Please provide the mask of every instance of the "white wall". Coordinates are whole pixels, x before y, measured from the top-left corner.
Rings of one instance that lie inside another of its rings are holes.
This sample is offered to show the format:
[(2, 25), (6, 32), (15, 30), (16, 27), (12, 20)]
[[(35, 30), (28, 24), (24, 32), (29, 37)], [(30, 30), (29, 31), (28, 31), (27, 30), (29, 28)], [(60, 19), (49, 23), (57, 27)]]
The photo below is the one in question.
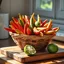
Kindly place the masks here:
[[(19, 15), (18, 14), (18, 13), (25, 14), (29, 14), (29, 3), (30, 5), (29, 0), (2, 0), (2, 3), (0, 13), (4, 12), (5, 13), (9, 13), (10, 21), (12, 16), (14, 17)], [(0, 43), (0, 46), (6, 46), (10, 45), (9, 41), (5, 41), (5, 44)], [(11, 41), (11, 40), (10, 39), (10, 41)], [(3, 41), (2, 40), (2, 42), (3, 42)], [(11, 43), (12, 45), (12, 42)]]
[(2, 12), (9, 13), (11, 19), (12, 16), (17, 16), (19, 14), (17, 13), (25, 14), (29, 14), (29, 0), (4, 0), (2, 1), (1, 10)]

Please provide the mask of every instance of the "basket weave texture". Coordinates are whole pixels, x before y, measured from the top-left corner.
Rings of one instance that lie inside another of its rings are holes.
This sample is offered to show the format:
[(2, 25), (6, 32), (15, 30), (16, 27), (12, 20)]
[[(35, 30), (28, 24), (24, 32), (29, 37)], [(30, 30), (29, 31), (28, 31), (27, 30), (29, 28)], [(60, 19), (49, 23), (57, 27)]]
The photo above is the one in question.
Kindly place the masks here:
[(23, 50), (25, 45), (29, 44), (30, 45), (34, 46), (37, 51), (45, 49), (46, 47), (47, 46), (54, 35), (46, 35), (42, 36), (30, 35), (20, 34), (10, 33), (11, 36), (13, 40), (16, 44), (17, 45)]

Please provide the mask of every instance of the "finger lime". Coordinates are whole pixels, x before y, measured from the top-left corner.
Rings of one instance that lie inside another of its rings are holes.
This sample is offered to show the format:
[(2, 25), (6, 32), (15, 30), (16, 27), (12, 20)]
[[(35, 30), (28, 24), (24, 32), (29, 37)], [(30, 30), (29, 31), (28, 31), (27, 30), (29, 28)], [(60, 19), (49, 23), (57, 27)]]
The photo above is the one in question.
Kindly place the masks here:
[(36, 50), (33, 46), (29, 45), (26, 45), (24, 48), (24, 52), (28, 55), (35, 55), (36, 54)]
[(58, 50), (58, 46), (54, 44), (49, 44), (47, 47), (47, 51), (50, 53), (56, 53)]

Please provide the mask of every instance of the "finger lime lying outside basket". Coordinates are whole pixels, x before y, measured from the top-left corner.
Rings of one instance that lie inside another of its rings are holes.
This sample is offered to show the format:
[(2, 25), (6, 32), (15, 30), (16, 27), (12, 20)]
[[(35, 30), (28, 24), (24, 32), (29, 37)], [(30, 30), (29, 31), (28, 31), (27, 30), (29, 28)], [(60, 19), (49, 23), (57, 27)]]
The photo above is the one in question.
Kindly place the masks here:
[(26, 45), (24, 48), (24, 52), (28, 55), (35, 55), (36, 54), (36, 50), (33, 46), (29, 45)]
[(49, 44), (47, 47), (47, 51), (50, 53), (56, 53), (58, 50), (58, 46), (54, 44)]

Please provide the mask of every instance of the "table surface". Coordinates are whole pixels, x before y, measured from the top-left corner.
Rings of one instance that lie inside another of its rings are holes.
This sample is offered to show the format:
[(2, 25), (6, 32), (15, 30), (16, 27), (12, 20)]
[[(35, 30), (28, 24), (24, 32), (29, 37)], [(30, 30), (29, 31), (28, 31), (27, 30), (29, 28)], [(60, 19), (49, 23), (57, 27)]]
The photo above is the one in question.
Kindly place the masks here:
[[(26, 63), (21, 63), (10, 58), (6, 58), (5, 56), (0, 53), (0, 64), (64, 64), (64, 58), (58, 58), (46, 60), (43, 60), (34, 62)], [(53, 41), (51, 42), (56, 42), (57, 46), (59, 44), (60, 44), (60, 46), (58, 46), (64, 48), (64, 43), (62, 42), (57, 41)], [(5, 39), (7, 40), (11, 43), (11, 41), (9, 41), (11, 39)], [(3, 42), (6, 40), (0, 40), (0, 43), (2, 41)], [(57, 44), (57, 43), (58, 43), (58, 44)]]

